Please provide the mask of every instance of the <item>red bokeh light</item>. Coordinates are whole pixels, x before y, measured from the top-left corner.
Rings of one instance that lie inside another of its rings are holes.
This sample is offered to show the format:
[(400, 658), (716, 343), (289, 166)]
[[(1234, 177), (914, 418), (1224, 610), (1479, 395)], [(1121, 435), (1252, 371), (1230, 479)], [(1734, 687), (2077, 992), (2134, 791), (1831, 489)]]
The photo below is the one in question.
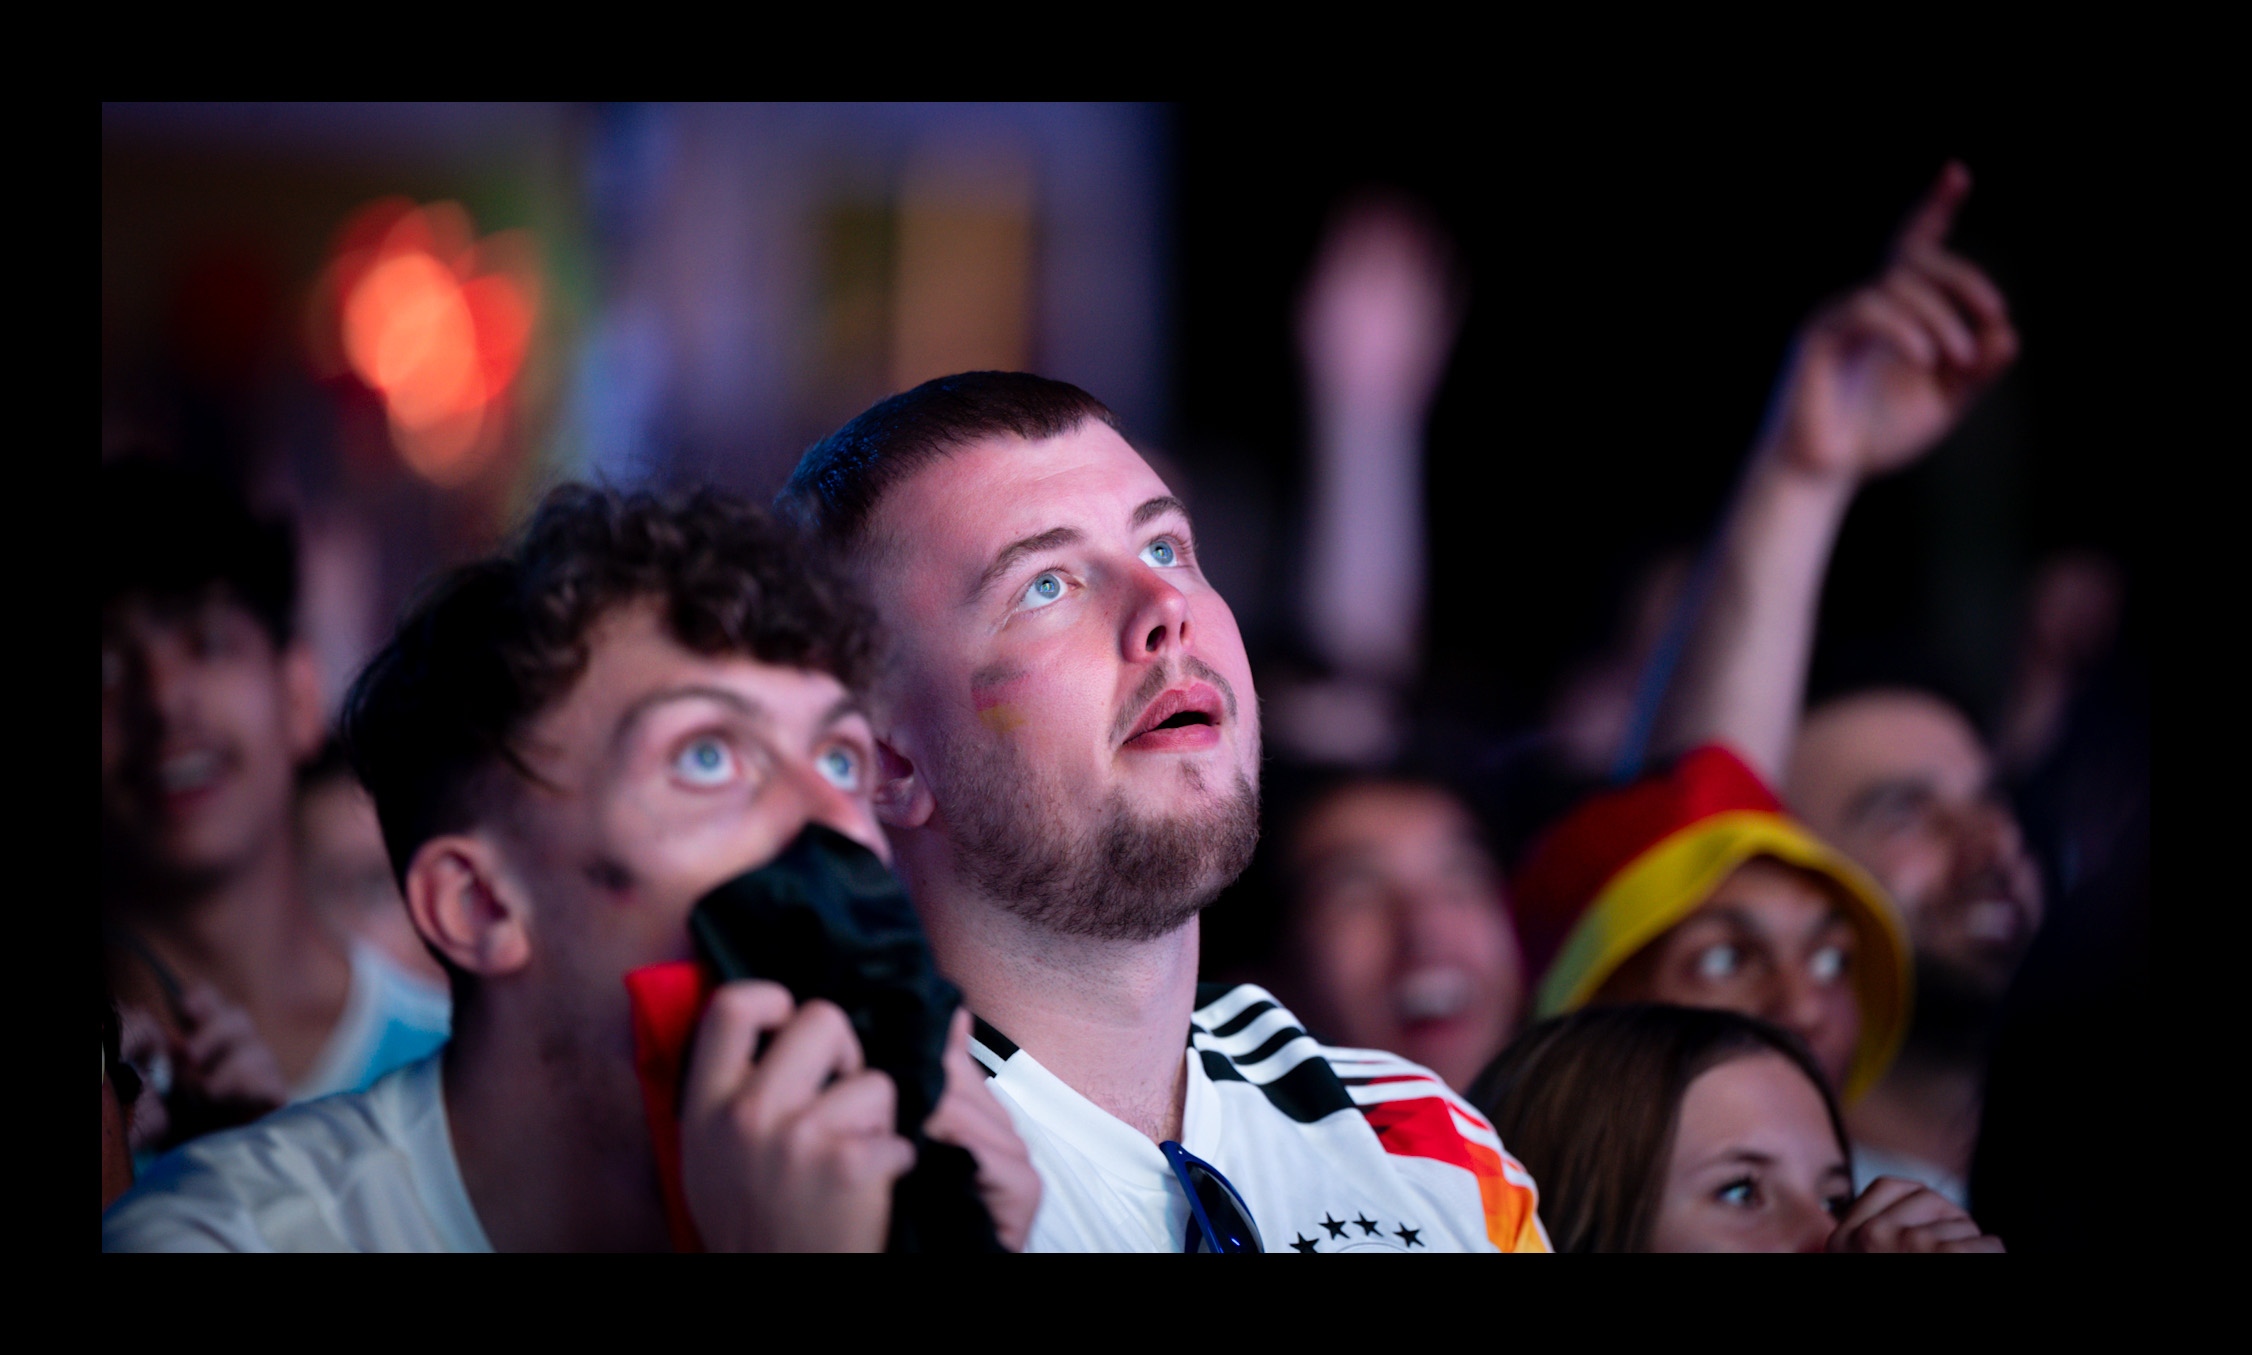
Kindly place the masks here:
[(395, 446), (410, 470), (441, 487), (462, 484), (484, 469), (498, 449), (507, 394), (522, 366), (537, 317), (538, 289), (528, 236), (508, 231), (477, 242), (469, 215), (456, 203), (438, 203), (423, 207), (395, 197), (367, 205), (341, 228), (331, 262), (316, 290), (310, 337), (315, 367), (328, 376), (354, 375), (383, 399)]

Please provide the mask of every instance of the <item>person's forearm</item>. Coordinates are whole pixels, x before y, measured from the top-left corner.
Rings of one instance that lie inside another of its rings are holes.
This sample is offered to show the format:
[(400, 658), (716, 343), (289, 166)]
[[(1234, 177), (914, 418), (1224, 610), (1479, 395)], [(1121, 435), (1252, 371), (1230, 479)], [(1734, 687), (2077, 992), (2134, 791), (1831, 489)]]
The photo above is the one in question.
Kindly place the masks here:
[(1821, 589), (1831, 550), (1856, 486), (1850, 477), (1814, 475), (1792, 466), (1780, 445), (1770, 439), (1754, 451), (1722, 529), (1711, 583), (1657, 717), (1652, 750), (1664, 756), (1715, 740), (1729, 744), (1772, 781), (1779, 781), (1801, 711)]
[(1343, 675), (1401, 682), (1414, 677), (1423, 610), (1424, 562), (1422, 411), (1317, 399), (1314, 411), (1313, 479), (1304, 606), (1306, 625), (1321, 655)]

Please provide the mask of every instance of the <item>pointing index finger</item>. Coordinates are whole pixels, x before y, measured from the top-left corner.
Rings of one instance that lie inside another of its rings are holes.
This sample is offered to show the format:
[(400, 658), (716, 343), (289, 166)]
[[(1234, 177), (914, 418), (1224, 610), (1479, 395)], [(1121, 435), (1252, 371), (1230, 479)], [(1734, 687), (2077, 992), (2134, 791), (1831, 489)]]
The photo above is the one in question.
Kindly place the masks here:
[(1942, 245), (1952, 227), (1955, 215), (1970, 191), (1972, 181), (1969, 171), (1960, 161), (1950, 160), (1944, 167), (1923, 200), (1910, 212), (1895, 241), (1895, 253), (1902, 254), (1921, 249), (1935, 249)]

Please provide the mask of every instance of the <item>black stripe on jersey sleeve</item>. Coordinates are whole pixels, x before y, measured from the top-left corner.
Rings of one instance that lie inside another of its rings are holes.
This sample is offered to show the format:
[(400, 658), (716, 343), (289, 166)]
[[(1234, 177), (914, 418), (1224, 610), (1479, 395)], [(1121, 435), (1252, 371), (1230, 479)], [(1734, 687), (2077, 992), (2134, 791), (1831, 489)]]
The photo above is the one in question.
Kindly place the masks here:
[(1208, 1032), (1216, 1038), (1228, 1038), (1238, 1033), (1266, 1013), (1276, 1009), (1277, 1004), (1271, 1001), (1259, 1001), (1250, 1004), (1237, 1014)]
[[(1299, 1123), (1313, 1123), (1339, 1111), (1354, 1109), (1352, 1100), (1325, 1060), (1317, 1056), (1306, 1058), (1288, 1072), (1269, 1082), (1249, 1084), (1257, 1087), (1277, 1109)], [(1249, 1082), (1225, 1056), (1210, 1050), (1200, 1050), (1200, 1054), (1207, 1076), (1216, 1082), (1228, 1081)]]
[(1291, 1026), (1277, 1031), (1252, 1051), (1237, 1058), (1236, 1062), (1247, 1065), (1259, 1063), (1277, 1053), (1292, 1041), (1304, 1037), (1306, 1033), (1302, 1028)]
[(1018, 1052), (1018, 1046), (982, 1019), (973, 1014), (973, 1037), (1005, 1062)]
[(1199, 1051), (1200, 1057), (1208, 1077), (1215, 1081), (1229, 1081), (1248, 1082), (1243, 1076), (1224, 1055), (1208, 1050)]

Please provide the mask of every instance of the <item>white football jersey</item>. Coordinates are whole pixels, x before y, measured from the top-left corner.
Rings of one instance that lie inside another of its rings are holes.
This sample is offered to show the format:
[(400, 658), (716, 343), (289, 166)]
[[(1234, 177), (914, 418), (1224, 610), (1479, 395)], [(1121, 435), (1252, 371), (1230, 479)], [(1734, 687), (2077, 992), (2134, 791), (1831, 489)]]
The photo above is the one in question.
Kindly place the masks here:
[[(1226, 1176), (1248, 1207), (1269, 1251), (1548, 1251), (1533, 1180), (1504, 1148), (1488, 1121), (1428, 1070), (1387, 1053), (1326, 1048), (1308, 1036), (1293, 1016), (1257, 985), (1201, 985), (1189, 1033), (1182, 1147)], [(1045, 1188), (1028, 1251), (1184, 1251), (1195, 1235), (1187, 1196), (1164, 1155), (1148, 1138), (1073, 1090), (982, 1020), (975, 1025), (972, 1049), (1028, 1146)]]

